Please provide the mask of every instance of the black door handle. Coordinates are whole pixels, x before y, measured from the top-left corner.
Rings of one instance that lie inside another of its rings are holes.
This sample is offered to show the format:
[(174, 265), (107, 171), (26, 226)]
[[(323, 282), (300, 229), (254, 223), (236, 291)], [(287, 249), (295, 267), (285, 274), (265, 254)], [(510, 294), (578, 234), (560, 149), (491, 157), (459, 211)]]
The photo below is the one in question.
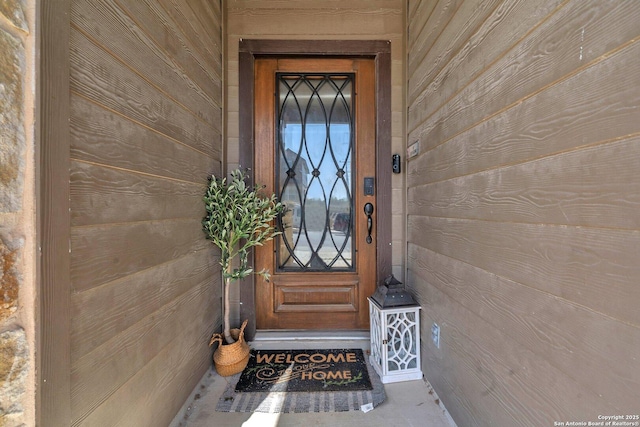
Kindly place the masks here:
[(372, 242), (372, 237), (371, 237), (373, 221), (372, 219), (372, 215), (374, 211), (374, 208), (372, 203), (369, 202), (364, 205), (364, 211), (367, 216), (367, 228), (368, 234), (366, 238), (366, 243), (371, 244)]

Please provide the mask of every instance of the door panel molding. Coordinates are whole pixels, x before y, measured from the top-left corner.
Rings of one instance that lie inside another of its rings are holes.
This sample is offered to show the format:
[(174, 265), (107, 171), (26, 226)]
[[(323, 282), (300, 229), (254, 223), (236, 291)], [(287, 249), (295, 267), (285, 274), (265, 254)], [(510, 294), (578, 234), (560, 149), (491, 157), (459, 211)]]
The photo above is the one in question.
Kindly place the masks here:
[[(370, 40), (363, 41), (357, 40), (271, 40), (241, 39), (239, 45), (239, 161), (242, 166), (254, 165), (254, 119), (253, 110), (255, 90), (254, 86), (255, 58), (265, 56), (320, 57), (367, 57), (375, 59), (376, 89), (376, 190), (377, 200), (376, 213), (377, 275), (377, 284), (391, 273), (391, 168), (390, 164), (391, 154), (391, 45), (390, 41)], [(244, 280), (250, 283), (242, 283), (240, 287), (241, 299), (240, 314), (242, 319), (249, 319), (249, 328), (245, 331), (249, 340), (255, 335), (256, 302), (252, 277)]]
[[(317, 313), (332, 311), (354, 312), (358, 311), (358, 301), (356, 292), (358, 285), (358, 280), (349, 280), (349, 275), (346, 281), (342, 281), (337, 285), (326, 284), (327, 278), (319, 275), (315, 279), (312, 275), (304, 284), (288, 281), (286, 277), (275, 279), (273, 285), (276, 291), (274, 295), (274, 306), (276, 312), (319, 312)], [(323, 284), (322, 289), (318, 289), (314, 284)]]

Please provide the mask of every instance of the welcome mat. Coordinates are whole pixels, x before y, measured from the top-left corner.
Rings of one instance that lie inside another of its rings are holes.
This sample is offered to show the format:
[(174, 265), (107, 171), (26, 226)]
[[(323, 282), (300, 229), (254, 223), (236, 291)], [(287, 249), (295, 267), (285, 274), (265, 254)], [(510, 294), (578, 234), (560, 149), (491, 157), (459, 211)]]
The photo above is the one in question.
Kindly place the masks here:
[(386, 397), (383, 385), (378, 375), (367, 360), (366, 367), (373, 388), (368, 390), (309, 392), (266, 391), (258, 392), (236, 392), (235, 387), (242, 374), (226, 377), (228, 384), (217, 404), (216, 411), (221, 412), (240, 412), (249, 413), (253, 412), (268, 413), (298, 413), (321, 412), (340, 412), (361, 410), (366, 411), (378, 406), (385, 401)]
[(362, 349), (332, 349), (330, 350), (252, 350), (248, 365), (243, 371), (237, 384), (235, 390), (239, 392), (259, 392), (266, 391), (277, 392), (281, 391), (296, 392), (342, 391), (357, 390), (371, 390), (372, 388)]

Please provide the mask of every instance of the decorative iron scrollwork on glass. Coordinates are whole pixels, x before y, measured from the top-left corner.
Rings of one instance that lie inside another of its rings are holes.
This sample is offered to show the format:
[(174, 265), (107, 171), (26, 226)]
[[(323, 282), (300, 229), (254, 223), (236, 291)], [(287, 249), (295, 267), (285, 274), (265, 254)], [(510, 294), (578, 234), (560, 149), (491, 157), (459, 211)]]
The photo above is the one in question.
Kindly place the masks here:
[(278, 109), (276, 143), (277, 147), (276, 178), (278, 185), (278, 197), (287, 209), (280, 219), (284, 233), (278, 238), (277, 263), (279, 271), (350, 271), (354, 270), (353, 219), (353, 178), (354, 122), (354, 73), (276, 73)]

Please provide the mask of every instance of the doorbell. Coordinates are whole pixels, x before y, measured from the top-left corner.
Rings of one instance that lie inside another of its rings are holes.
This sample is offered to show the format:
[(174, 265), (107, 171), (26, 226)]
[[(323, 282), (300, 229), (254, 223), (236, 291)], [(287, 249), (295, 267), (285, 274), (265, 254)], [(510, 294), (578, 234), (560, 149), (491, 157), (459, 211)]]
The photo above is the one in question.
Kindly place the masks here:
[(392, 157), (392, 171), (397, 174), (401, 172), (401, 159), (399, 154), (394, 154)]

